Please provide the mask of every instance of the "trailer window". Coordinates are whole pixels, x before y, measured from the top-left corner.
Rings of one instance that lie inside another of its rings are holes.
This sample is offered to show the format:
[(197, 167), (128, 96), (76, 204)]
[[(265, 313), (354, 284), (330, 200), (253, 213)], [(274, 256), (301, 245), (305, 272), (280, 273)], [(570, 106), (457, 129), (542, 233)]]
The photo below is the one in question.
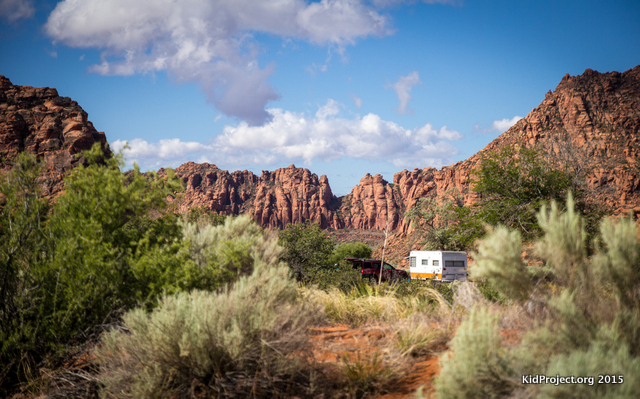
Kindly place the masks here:
[(445, 267), (464, 267), (464, 261), (445, 261)]
[(415, 268), (416, 266), (416, 257), (410, 257), (410, 268)]
[(428, 264), (428, 259), (424, 259), (423, 258), (422, 263), (423, 266), (427, 266)]
[(433, 260), (433, 266), (439, 266), (439, 260)]

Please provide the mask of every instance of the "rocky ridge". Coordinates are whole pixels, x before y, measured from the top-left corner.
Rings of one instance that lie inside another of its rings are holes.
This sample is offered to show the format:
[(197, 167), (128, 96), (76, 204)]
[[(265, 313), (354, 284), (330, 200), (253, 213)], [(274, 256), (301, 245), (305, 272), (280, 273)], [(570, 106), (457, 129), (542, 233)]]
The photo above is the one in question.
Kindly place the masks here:
[[(182, 179), (186, 189), (178, 195), (176, 204), (179, 211), (185, 211), (193, 207), (199, 206), (219, 213), (232, 215), (249, 213), (261, 226), (274, 227), (284, 227), (290, 223), (298, 223), (310, 220), (325, 228), (339, 229), (345, 227), (337, 212), (339, 201), (332, 193), (326, 175), (318, 176), (307, 169), (297, 168), (292, 164), (287, 168), (279, 168), (272, 172), (264, 171), (258, 176), (249, 171), (237, 171), (230, 173), (207, 163), (199, 164), (188, 162), (175, 169), (176, 176)], [(158, 173), (163, 176), (166, 170), (160, 169)]]
[(100, 142), (105, 152), (109, 153), (105, 132), (98, 132), (87, 118), (87, 113), (74, 101), (67, 97), (60, 97), (56, 89), (46, 87), (38, 88), (14, 85), (4, 76), (0, 75), (0, 165), (10, 165), (13, 158), (21, 151), (30, 151), (44, 161), (45, 167), (42, 183), (46, 195), (55, 195), (63, 189), (63, 177), (82, 160), (74, 155), (91, 148), (94, 143)]
[[(549, 91), (542, 102), (524, 118), (469, 159), (441, 169), (429, 168), (402, 171), (395, 174), (391, 184), (378, 175), (365, 175), (347, 196), (339, 197), (333, 196), (327, 177), (293, 165), (256, 175), (248, 171), (227, 172), (209, 164), (186, 163), (176, 169), (176, 173), (185, 183), (185, 190), (177, 196), (176, 205), (181, 211), (198, 205), (223, 214), (250, 214), (260, 225), (274, 228), (311, 219), (323, 228), (336, 229), (383, 230), (389, 223), (389, 228), (403, 234), (410, 232), (410, 226), (403, 216), (420, 198), (428, 196), (440, 198), (451, 189), (458, 190), (467, 205), (477, 201), (477, 195), (472, 191), (470, 174), (485, 153), (509, 146), (530, 147), (541, 143), (559, 158), (563, 156), (578, 167), (588, 168), (587, 183), (601, 202), (616, 210), (640, 212), (640, 141), (640, 65), (625, 72), (599, 73), (588, 69), (580, 76), (565, 76), (553, 92)], [(0, 77), (0, 158), (10, 159), (22, 150), (32, 151), (45, 160), (47, 167), (46, 185), (50, 193), (58, 192), (62, 186), (62, 176), (79, 162), (74, 155), (99, 141), (108, 150), (104, 133), (97, 131), (77, 103), (66, 97), (60, 97), (55, 89), (14, 86), (6, 77)]]
[(332, 195), (327, 179), (324, 175), (319, 178), (308, 170), (291, 166), (256, 176), (247, 171), (228, 173), (212, 165), (188, 163), (175, 170), (188, 185), (180, 201), (183, 209), (193, 206), (204, 206), (212, 210), (229, 214), (248, 213), (264, 226), (283, 227), (287, 224), (310, 220), (318, 223), (324, 228), (376, 229), (385, 230), (388, 215), (390, 229), (405, 233), (411, 229), (403, 214), (414, 205), (419, 198), (428, 196), (441, 197), (451, 189), (458, 190), (467, 205), (477, 201), (477, 195), (472, 191), (470, 174), (485, 153), (509, 146), (529, 147), (543, 143), (559, 156), (572, 157), (574, 161), (586, 164), (585, 160), (593, 160), (600, 165), (589, 170), (587, 184), (593, 188), (610, 187), (598, 200), (619, 211), (633, 210), (640, 212), (639, 132), (640, 128), (640, 65), (625, 72), (599, 73), (588, 69), (581, 75), (573, 77), (566, 75), (553, 92), (548, 92), (541, 104), (507, 131), (469, 159), (441, 169), (430, 168), (405, 170), (395, 174), (392, 185), (379, 175), (363, 177), (347, 196), (338, 198)]

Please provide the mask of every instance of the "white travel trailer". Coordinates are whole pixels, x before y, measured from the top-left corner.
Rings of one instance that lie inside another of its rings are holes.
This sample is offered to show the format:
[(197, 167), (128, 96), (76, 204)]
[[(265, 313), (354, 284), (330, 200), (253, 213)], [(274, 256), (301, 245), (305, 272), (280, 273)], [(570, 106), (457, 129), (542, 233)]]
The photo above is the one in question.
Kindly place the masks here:
[(458, 251), (411, 251), (409, 256), (410, 262), (410, 269), (411, 279), (432, 279), (440, 281), (467, 280), (467, 256), (466, 252)]

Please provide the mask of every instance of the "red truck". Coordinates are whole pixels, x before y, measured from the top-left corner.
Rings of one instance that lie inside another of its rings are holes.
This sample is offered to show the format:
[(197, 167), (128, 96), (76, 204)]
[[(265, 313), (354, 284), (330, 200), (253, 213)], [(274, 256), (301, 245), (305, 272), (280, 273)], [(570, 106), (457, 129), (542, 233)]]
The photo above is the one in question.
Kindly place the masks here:
[[(368, 279), (371, 283), (376, 283), (379, 281), (381, 260), (374, 259), (352, 258), (344, 258), (344, 260), (352, 263), (354, 270), (359, 268), (363, 279)], [(403, 279), (410, 280), (410, 275), (406, 271), (397, 269), (385, 262), (382, 277), (382, 281), (393, 281)]]

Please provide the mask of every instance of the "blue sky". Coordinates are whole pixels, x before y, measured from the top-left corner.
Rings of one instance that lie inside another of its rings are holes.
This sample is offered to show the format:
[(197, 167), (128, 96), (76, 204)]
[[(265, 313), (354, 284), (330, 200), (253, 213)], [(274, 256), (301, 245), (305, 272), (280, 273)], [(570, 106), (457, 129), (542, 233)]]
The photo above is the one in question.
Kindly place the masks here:
[(402, 169), (445, 166), (468, 158), (537, 106), (548, 90), (553, 90), (566, 72), (574, 76), (589, 68), (602, 72), (626, 70), (640, 64), (640, 3), (636, 1), (529, 1), (277, 0), (124, 0), (76, 1), (0, 0), (0, 72), (18, 85), (57, 87), (59, 94), (78, 101), (98, 130), (104, 131), (112, 147), (119, 150), (128, 141), (127, 159), (146, 169), (177, 166), (186, 161), (209, 162), (228, 170), (272, 170), (294, 164), (328, 176), (335, 195), (346, 195), (366, 173), (381, 173), (389, 182)]

